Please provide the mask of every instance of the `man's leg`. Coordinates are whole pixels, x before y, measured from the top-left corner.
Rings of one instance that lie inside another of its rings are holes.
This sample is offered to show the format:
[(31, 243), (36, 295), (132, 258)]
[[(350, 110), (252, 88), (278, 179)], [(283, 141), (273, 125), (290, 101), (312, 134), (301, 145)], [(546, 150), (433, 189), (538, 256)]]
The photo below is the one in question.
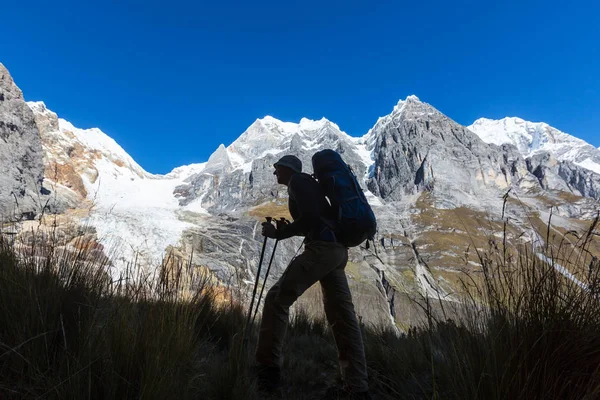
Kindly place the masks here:
[(289, 309), (300, 295), (347, 259), (347, 251), (344, 247), (331, 243), (318, 241), (307, 244), (304, 252), (294, 259), (274, 286), (270, 289), (265, 298), (256, 354), (256, 361), (263, 366), (280, 367), (282, 363), (281, 352), (289, 318)]
[(320, 280), (323, 294), (324, 307), (328, 321), (332, 328), (339, 355), (339, 360), (346, 387), (353, 392), (364, 392), (369, 390), (367, 370), (363, 342), (350, 291), (344, 269), (346, 263), (344, 259), (344, 263)]

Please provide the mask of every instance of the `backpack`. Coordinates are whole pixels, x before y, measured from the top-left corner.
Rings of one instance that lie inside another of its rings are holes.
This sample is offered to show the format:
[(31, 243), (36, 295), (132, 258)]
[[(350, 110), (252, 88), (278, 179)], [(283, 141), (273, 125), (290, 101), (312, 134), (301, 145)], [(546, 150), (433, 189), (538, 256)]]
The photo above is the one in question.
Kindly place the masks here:
[(348, 247), (356, 247), (368, 239), (373, 240), (377, 225), (375, 216), (351, 168), (344, 162), (339, 153), (329, 148), (315, 153), (312, 157), (313, 175), (318, 181), (324, 193), (329, 200), (333, 209), (336, 213), (335, 228), (336, 237), (338, 241)]

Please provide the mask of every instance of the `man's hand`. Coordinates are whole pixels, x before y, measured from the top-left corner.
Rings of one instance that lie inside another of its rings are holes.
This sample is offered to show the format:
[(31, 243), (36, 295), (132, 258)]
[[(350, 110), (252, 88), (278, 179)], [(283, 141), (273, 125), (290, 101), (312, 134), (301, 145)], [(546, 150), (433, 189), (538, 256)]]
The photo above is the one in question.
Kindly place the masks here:
[(280, 229), (286, 225), (290, 224), (289, 223), (289, 221), (282, 217), (280, 219), (276, 220), (275, 220), (277, 228), (278, 229)]
[(272, 223), (268, 222), (263, 222), (262, 225), (262, 235), (271, 238), (276, 238), (277, 229), (275, 227)]

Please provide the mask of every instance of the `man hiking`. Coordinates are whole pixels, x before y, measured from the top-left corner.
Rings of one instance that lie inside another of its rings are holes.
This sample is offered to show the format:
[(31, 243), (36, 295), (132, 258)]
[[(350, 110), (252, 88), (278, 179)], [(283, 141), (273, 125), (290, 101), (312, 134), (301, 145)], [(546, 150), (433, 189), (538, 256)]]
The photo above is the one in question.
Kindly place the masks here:
[[(299, 256), (293, 259), (280, 278), (266, 294), (256, 353), (259, 390), (271, 392), (279, 387), (282, 361), (282, 346), (288, 323), (289, 308), (307, 289), (317, 282), (321, 283), (325, 313), (333, 333), (338, 352), (340, 368), (345, 382), (343, 392), (346, 399), (370, 399), (367, 372), (363, 342), (344, 269), (348, 260), (348, 250), (344, 245), (337, 243), (335, 234), (324, 220), (333, 220), (330, 206), (317, 181), (307, 174), (302, 172), (302, 162), (294, 155), (285, 155), (274, 164), (277, 183), (288, 186), (289, 202), (289, 210), (294, 222), (276, 227), (267, 222), (263, 223), (262, 234), (267, 237), (281, 240), (294, 236), (305, 236), (305, 250)], [(338, 395), (330, 391), (329, 395), (336, 399)]]

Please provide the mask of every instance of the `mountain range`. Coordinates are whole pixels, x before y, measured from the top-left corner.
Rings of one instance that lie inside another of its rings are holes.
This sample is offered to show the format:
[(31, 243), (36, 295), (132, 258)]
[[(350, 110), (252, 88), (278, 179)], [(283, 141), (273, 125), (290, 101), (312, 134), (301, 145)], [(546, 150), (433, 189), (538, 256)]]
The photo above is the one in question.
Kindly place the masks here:
[[(507, 235), (509, 243), (544, 245), (549, 229), (560, 233), (583, 230), (600, 211), (600, 149), (544, 123), (535, 123), (512, 117), (499, 120), (480, 119), (465, 128), (414, 95), (400, 101), (362, 137), (349, 136), (331, 121), (302, 119), (299, 123), (284, 122), (269, 116), (254, 121), (232, 144), (219, 146), (205, 162), (179, 167), (164, 176), (146, 172), (119, 144), (98, 129), (79, 129), (49, 110), (43, 102), (27, 102), (4, 66), (0, 66), (0, 212), (4, 216), (3, 231), (26, 244), (28, 229), (37, 224), (59, 233), (60, 245), (69, 250), (82, 235), (93, 241), (95, 249), (110, 260), (112, 277), (119, 278), (133, 263), (150, 273), (168, 257), (184, 260), (209, 272), (219, 284), (246, 293), (256, 273), (262, 239), (259, 227), (265, 216), (287, 216), (287, 189), (274, 181), (272, 164), (283, 154), (294, 154), (302, 160), (305, 170), (312, 172), (311, 155), (324, 147), (338, 151), (355, 172), (379, 221), (375, 246), (351, 248), (347, 271), (360, 316), (368, 320), (389, 323), (402, 330), (419, 316), (412, 299), (419, 296), (435, 296), (440, 304), (456, 302), (464, 273), (478, 274), (481, 268), (473, 248), (484, 251), (503, 228), (504, 221), (511, 220)], [(279, 244), (270, 280), (277, 278), (300, 246), (301, 238), (292, 238)], [(592, 251), (600, 256), (600, 245), (593, 243)]]

